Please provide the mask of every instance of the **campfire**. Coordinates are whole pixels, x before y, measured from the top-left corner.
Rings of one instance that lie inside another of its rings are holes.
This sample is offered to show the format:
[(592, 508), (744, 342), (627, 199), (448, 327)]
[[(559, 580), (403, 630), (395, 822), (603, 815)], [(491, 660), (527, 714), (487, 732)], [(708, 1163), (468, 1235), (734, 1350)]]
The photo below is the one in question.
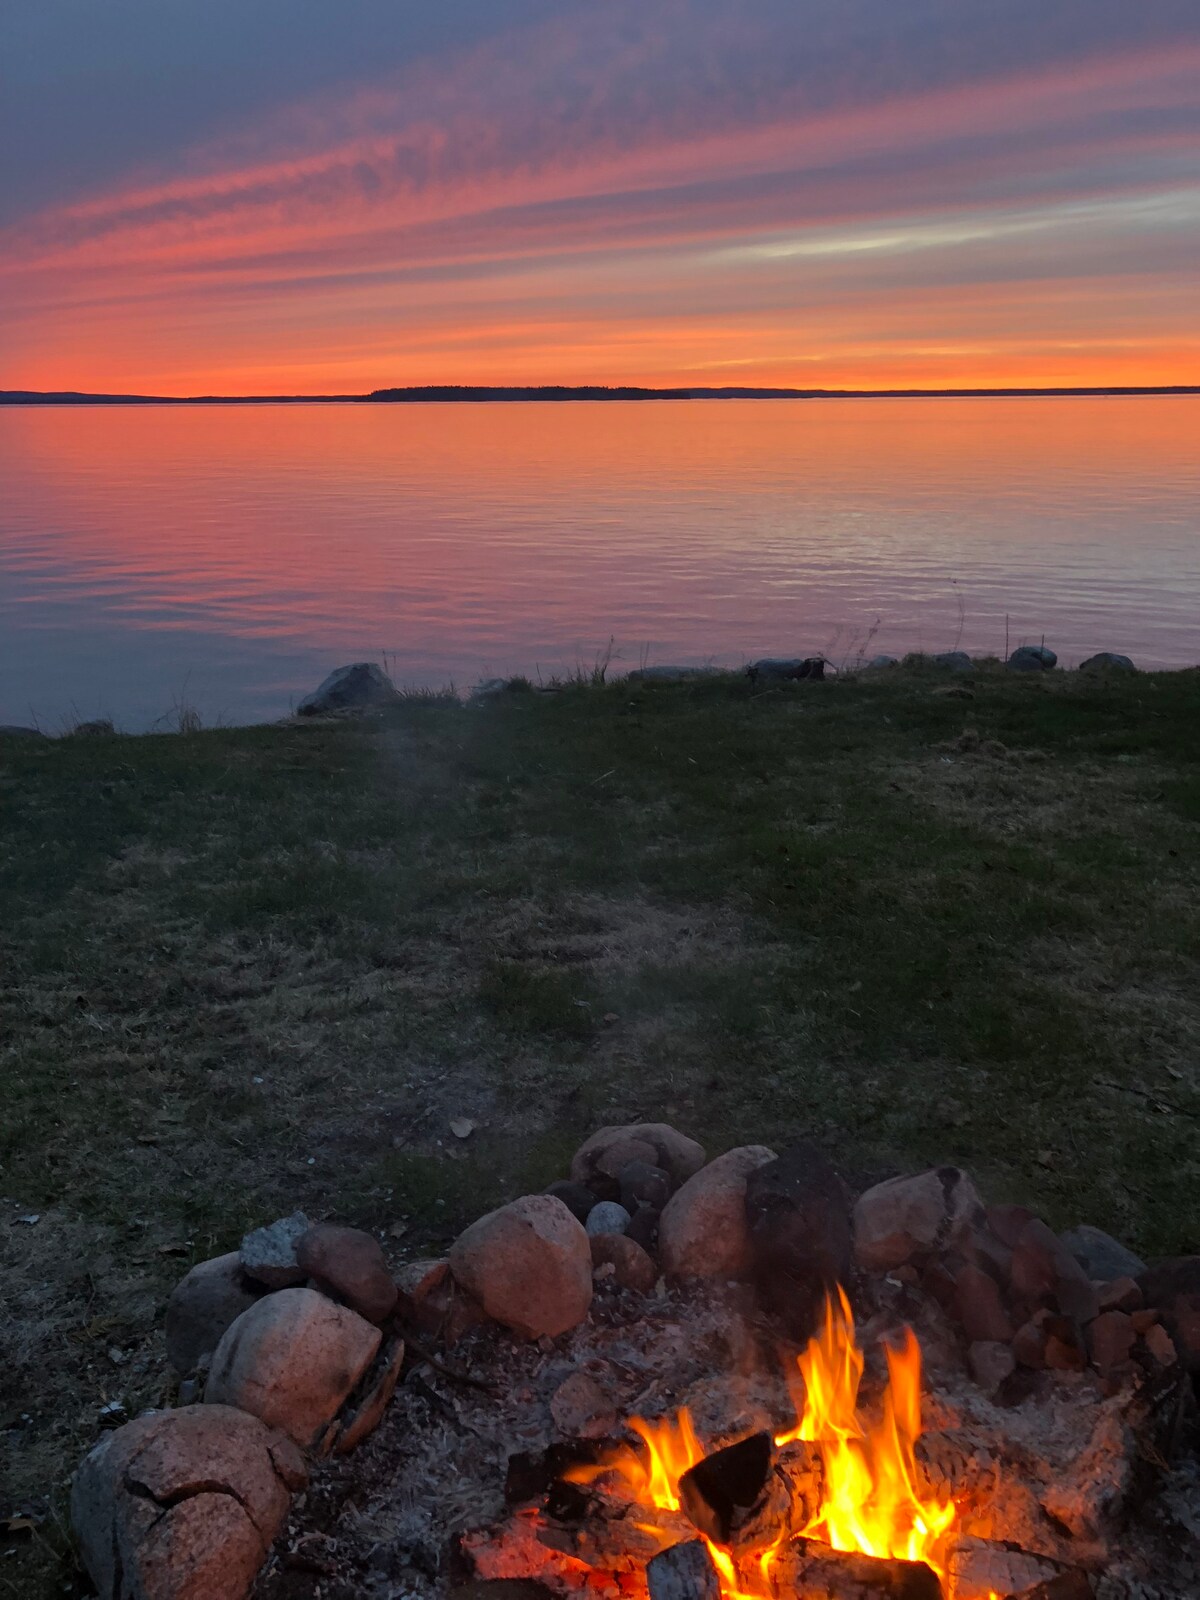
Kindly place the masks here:
[[(796, 1425), (777, 1434), (759, 1433), (709, 1456), (686, 1409), (656, 1424), (636, 1417), (627, 1424), (642, 1448), (618, 1448), (595, 1464), (567, 1468), (562, 1481), (588, 1487), (613, 1502), (622, 1520), (638, 1519), (638, 1532), (661, 1539), (664, 1554), (676, 1547), (682, 1513), (699, 1532), (725, 1600), (772, 1600), (781, 1592), (803, 1592), (803, 1566), (867, 1570), (859, 1564), (837, 1562), (834, 1552), (872, 1558), (880, 1564), (879, 1582), (891, 1593), (939, 1592), (932, 1582), (922, 1583), (922, 1571), (946, 1579), (945, 1548), (956, 1516), (953, 1501), (922, 1485), (915, 1447), (921, 1432), (921, 1355), (915, 1336), (907, 1329), (903, 1343), (886, 1351), (888, 1378), (874, 1418), (857, 1407), (864, 1363), (857, 1343), (849, 1300), (841, 1286), (826, 1301), (821, 1328), (799, 1360), (795, 1383)], [(663, 1583), (650, 1561), (650, 1593)]]
[[(667, 1298), (673, 1316), (722, 1329), (737, 1352), (730, 1371), (713, 1362), (713, 1339), (678, 1404), (643, 1408), (633, 1403), (572, 1435), (560, 1420), (558, 1439), (541, 1449), (509, 1452), (504, 1519), (465, 1531), (459, 1546), (477, 1580), (526, 1578), (565, 1598), (628, 1600), (1093, 1600), (1147, 1476), (1166, 1463), (1186, 1387), (1179, 1364), (1156, 1366), (1151, 1350), (1088, 1372), (1079, 1328), (1118, 1292), (1089, 1281), (1038, 1220), (1017, 1208), (983, 1209), (966, 1177), (954, 1168), (878, 1187), (855, 1207), (856, 1259), (849, 1280), (827, 1269), (846, 1247), (835, 1183), (806, 1150), (802, 1161), (763, 1163), (744, 1183), (749, 1248), (740, 1276), (701, 1292), (696, 1280)], [(939, 1214), (920, 1251), (912, 1248), (914, 1198)], [(798, 1316), (813, 1330), (806, 1343), (791, 1342)], [(1018, 1350), (1040, 1365), (1016, 1366), (1004, 1332)], [(584, 1378), (560, 1379), (564, 1394)], [(964, 1373), (963, 1333), (972, 1356)]]

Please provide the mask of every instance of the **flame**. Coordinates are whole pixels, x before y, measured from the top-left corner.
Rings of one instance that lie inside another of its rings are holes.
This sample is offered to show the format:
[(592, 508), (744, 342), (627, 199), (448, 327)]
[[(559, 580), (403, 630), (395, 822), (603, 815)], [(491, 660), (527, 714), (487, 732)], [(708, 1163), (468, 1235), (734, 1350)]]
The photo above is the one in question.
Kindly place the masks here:
[(941, 1577), (936, 1548), (954, 1520), (954, 1502), (921, 1495), (914, 1447), (921, 1430), (921, 1352), (912, 1330), (906, 1328), (901, 1346), (885, 1348), (888, 1376), (879, 1420), (868, 1424), (856, 1409), (864, 1358), (855, 1340), (852, 1311), (840, 1285), (836, 1297), (827, 1298), (822, 1327), (798, 1361), (805, 1388), (803, 1410), (796, 1429), (776, 1436), (777, 1445), (796, 1440), (815, 1442), (821, 1450), (826, 1476), (825, 1499), (816, 1517), (801, 1533), (840, 1550), (929, 1563)]
[[(867, 1420), (856, 1405), (864, 1365), (847, 1296), (840, 1287), (827, 1298), (821, 1327), (797, 1362), (803, 1389), (795, 1427), (774, 1436), (777, 1447), (797, 1440), (814, 1443), (822, 1453), (826, 1493), (819, 1511), (799, 1535), (843, 1551), (925, 1562), (944, 1580), (938, 1549), (955, 1518), (954, 1504), (921, 1493), (914, 1447), (921, 1430), (921, 1352), (915, 1336), (906, 1327), (902, 1343), (885, 1349), (889, 1377), (877, 1419)], [(638, 1417), (628, 1423), (645, 1449), (623, 1449), (596, 1466), (576, 1467), (568, 1475), (572, 1482), (589, 1483), (612, 1472), (620, 1475), (634, 1500), (649, 1510), (679, 1511), (679, 1478), (707, 1454), (685, 1408), (672, 1417), (652, 1422)], [(755, 1572), (740, 1571), (728, 1551), (706, 1540), (726, 1600), (773, 1600), (772, 1570), (789, 1531), (782, 1527), (777, 1542), (757, 1559)]]

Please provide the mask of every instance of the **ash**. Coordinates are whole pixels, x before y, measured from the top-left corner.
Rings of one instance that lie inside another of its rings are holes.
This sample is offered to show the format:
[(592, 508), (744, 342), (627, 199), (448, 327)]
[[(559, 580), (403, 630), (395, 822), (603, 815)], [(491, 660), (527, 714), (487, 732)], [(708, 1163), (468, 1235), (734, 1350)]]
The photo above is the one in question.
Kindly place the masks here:
[[(474, 1594), (470, 1571), (457, 1549), (459, 1535), (509, 1518), (504, 1489), (508, 1457), (576, 1437), (607, 1437), (632, 1415), (658, 1416), (688, 1406), (699, 1436), (714, 1449), (760, 1428), (779, 1428), (795, 1416), (786, 1378), (799, 1351), (758, 1315), (751, 1292), (734, 1285), (670, 1292), (661, 1285), (648, 1299), (599, 1283), (588, 1322), (558, 1340), (520, 1345), (494, 1326), (473, 1332), (450, 1350), (409, 1347), (410, 1365), (382, 1425), (354, 1457), (317, 1466), (309, 1490), (295, 1499), (288, 1528), (258, 1580), (255, 1600), (430, 1600), (453, 1593)], [(989, 1441), (998, 1458), (1026, 1461), (1034, 1454), (1052, 1470), (1067, 1467), (1091, 1435), (1104, 1400), (1085, 1383), (1050, 1385), (1010, 1408), (995, 1406), (971, 1384), (932, 1303), (914, 1307), (910, 1296), (903, 1310), (927, 1353), (926, 1428), (965, 1428)], [(1151, 1485), (1112, 1544), (1105, 1574), (1097, 1580), (1096, 1600), (1197, 1600), (1200, 1595), (1200, 1458), (1194, 1427), (1170, 1466), (1156, 1462)], [(874, 1342), (901, 1309), (881, 1306), (860, 1332), (868, 1358), (861, 1399), (871, 1406)], [(511, 1585), (478, 1587), (528, 1595), (546, 1591)], [(598, 1403), (580, 1405), (580, 1390)]]

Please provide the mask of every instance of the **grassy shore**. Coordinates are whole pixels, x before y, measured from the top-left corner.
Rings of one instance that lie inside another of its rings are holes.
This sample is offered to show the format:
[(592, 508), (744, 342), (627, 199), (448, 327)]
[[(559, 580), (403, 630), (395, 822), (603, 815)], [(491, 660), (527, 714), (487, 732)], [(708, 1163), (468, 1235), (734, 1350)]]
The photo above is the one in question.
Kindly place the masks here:
[[(861, 1181), (948, 1158), (969, 1167), (989, 1198), (1027, 1200), (1060, 1226), (1088, 1219), (1148, 1254), (1200, 1249), (1200, 673), (1021, 676), (985, 664), (967, 676), (898, 668), (829, 683), (756, 688), (740, 677), (509, 694), (481, 707), (422, 697), (370, 718), (137, 738), (0, 739), (0, 1282), (0, 1520), (26, 1503), (41, 1521), (0, 1569), (19, 1594), (64, 1593), (62, 1486), (114, 1399), (130, 1414), (169, 1395), (160, 1328), (164, 1295), (191, 1262), (233, 1247), (246, 1226), (297, 1208), (386, 1231), (397, 1255), (428, 1253), (484, 1207), (559, 1176), (576, 1141), (601, 1122), (664, 1117), (716, 1148), (814, 1135)], [(459, 1117), (479, 1125), (465, 1141), (449, 1131)]]

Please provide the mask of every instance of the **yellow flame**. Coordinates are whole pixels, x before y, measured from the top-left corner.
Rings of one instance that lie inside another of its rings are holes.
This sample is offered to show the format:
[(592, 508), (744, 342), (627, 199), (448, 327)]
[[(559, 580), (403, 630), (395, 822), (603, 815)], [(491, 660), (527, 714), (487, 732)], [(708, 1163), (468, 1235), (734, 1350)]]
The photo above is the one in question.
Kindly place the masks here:
[(857, 1397), (864, 1361), (855, 1341), (852, 1311), (841, 1287), (827, 1302), (822, 1327), (798, 1361), (806, 1392), (798, 1428), (777, 1436), (777, 1445), (797, 1439), (815, 1443), (821, 1451), (825, 1472), (825, 1499), (803, 1535), (842, 1550), (929, 1563), (937, 1571), (936, 1548), (954, 1519), (954, 1502), (921, 1495), (914, 1448), (920, 1433), (921, 1353), (912, 1331), (905, 1328), (902, 1346), (885, 1350), (889, 1377), (879, 1420), (869, 1425), (857, 1411)]
[[(821, 1327), (797, 1362), (804, 1392), (797, 1394), (798, 1423), (775, 1437), (776, 1446), (803, 1440), (819, 1448), (824, 1468), (825, 1492), (820, 1509), (800, 1534), (846, 1552), (926, 1562), (943, 1578), (938, 1548), (954, 1521), (954, 1503), (921, 1493), (914, 1448), (921, 1431), (921, 1352), (915, 1336), (906, 1328), (900, 1346), (885, 1348), (888, 1376), (878, 1419), (870, 1422), (858, 1412), (857, 1399), (864, 1364), (847, 1295), (840, 1287), (827, 1298)], [(679, 1511), (679, 1478), (706, 1455), (686, 1408), (673, 1417), (652, 1422), (636, 1417), (628, 1423), (646, 1450), (622, 1449), (599, 1465), (574, 1468), (567, 1477), (585, 1484), (614, 1471), (623, 1478), (635, 1502), (662, 1511)], [(777, 1542), (757, 1559), (753, 1573), (740, 1572), (729, 1552), (707, 1540), (725, 1600), (768, 1600), (773, 1595), (772, 1570), (788, 1531), (782, 1527)]]

